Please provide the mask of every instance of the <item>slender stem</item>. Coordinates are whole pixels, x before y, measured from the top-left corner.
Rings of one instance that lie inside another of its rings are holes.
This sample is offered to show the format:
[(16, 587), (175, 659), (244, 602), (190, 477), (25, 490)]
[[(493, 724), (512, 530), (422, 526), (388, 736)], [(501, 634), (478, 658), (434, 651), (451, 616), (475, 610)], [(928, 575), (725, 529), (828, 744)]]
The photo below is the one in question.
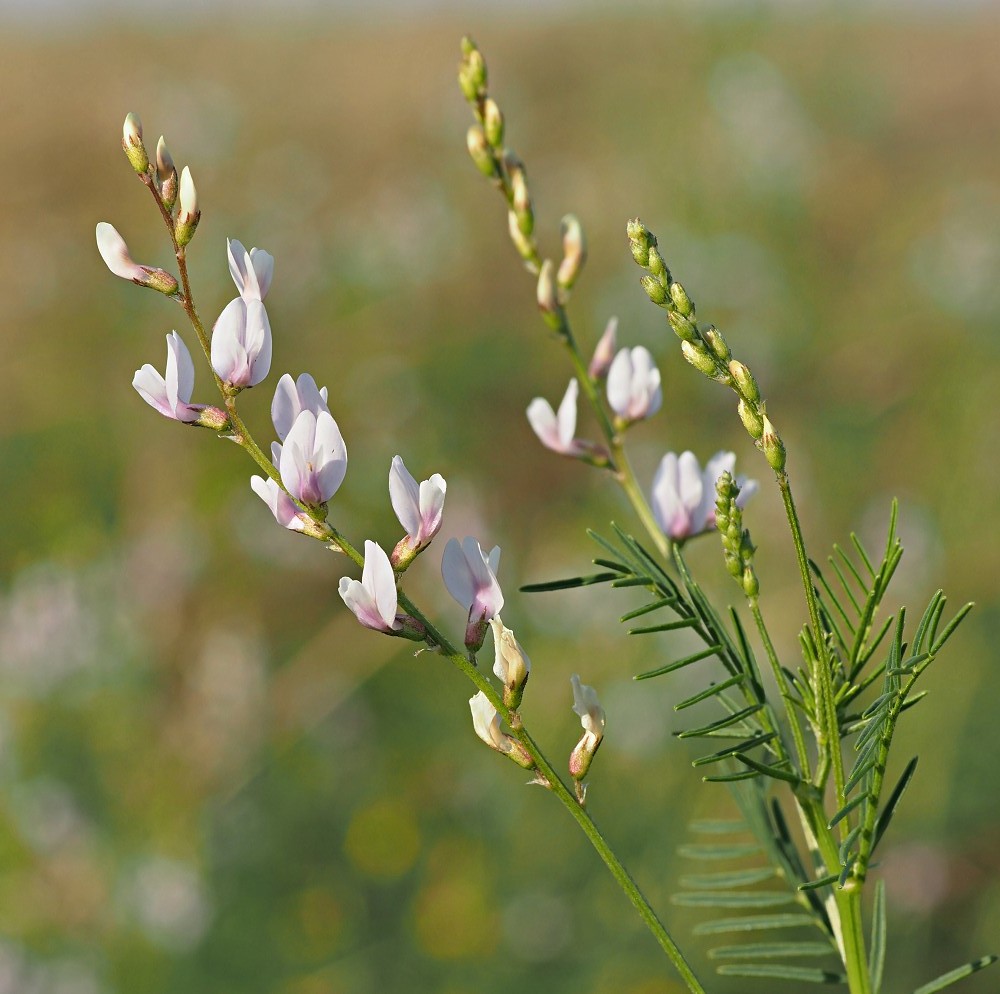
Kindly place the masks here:
[(749, 597), (748, 604), (771, 667), (784, 707), (795, 745), (800, 769), (804, 775), (808, 776), (808, 755), (798, 714), (791, 699), (787, 679), (778, 659), (774, 646), (764, 620), (757, 597)]
[[(832, 662), (820, 615), (801, 529), (787, 473), (779, 472), (776, 476), (792, 536), (809, 614), (811, 631), (818, 660), (817, 666), (820, 692), (820, 715), (826, 756), (832, 765), (836, 795), (837, 810), (845, 804), (844, 789), (845, 778), (840, 742), (840, 729), (833, 689), (832, 674)], [(848, 828), (846, 818), (843, 823), (845, 833)]]
[(426, 618), (406, 595), (400, 592), (397, 599), (400, 607), (422, 624), (427, 632), (429, 643), (433, 643), (441, 654), (462, 671), (489, 700), (509, 726), (513, 735), (533, 759), (541, 777), (582, 829), (596, 851), (693, 994), (706, 994), (689, 964), (650, 904), (598, 828), (585, 807), (580, 804), (572, 790), (568, 788), (525, 727), (518, 712), (510, 709), (504, 704), (502, 696), (468, 656), (459, 650)]

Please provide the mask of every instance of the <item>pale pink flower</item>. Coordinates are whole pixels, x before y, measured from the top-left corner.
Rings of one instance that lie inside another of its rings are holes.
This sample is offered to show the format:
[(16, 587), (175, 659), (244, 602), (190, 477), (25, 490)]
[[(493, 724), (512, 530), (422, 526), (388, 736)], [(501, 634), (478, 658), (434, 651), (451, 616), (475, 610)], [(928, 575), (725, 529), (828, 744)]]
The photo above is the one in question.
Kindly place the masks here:
[(318, 388), (313, 377), (307, 373), (301, 374), (295, 382), (287, 372), (278, 381), (271, 407), (272, 420), (279, 439), (284, 440), (301, 411), (309, 410), (316, 415), (324, 411), (329, 413), (327, 387)]
[(527, 408), (527, 417), (534, 432), (544, 446), (555, 452), (572, 457), (576, 457), (588, 452), (591, 446), (574, 438), (577, 418), (577, 401), (579, 390), (578, 382), (575, 378), (570, 381), (557, 413), (553, 411), (549, 402), (543, 398), (535, 398)]
[(651, 416), (659, 410), (662, 400), (660, 373), (653, 361), (651, 354), (646, 348), (640, 346), (631, 349), (625, 348), (619, 351), (612, 362), (608, 371), (606, 388), (608, 401), (612, 409), (624, 422), (631, 423)]
[(147, 403), (166, 417), (185, 423), (197, 422), (204, 405), (190, 405), (194, 382), (194, 368), (191, 356), (184, 342), (176, 332), (167, 335), (167, 357), (164, 377), (150, 364), (143, 365), (134, 375), (132, 385)]
[(605, 330), (596, 346), (588, 368), (588, 374), (592, 379), (596, 380), (606, 377), (614, 357), (616, 348), (618, 319), (613, 316), (607, 323)]
[(287, 434), (283, 445), (273, 444), (272, 451), (284, 485), (290, 495), (305, 504), (320, 505), (329, 500), (341, 485), (346, 474), (347, 462), (346, 446), (337, 424), (328, 412), (322, 410), (318, 415), (309, 410), (302, 410)]
[(442, 576), (446, 587), (454, 599), (469, 612), (465, 640), (466, 647), (477, 652), (482, 645), (488, 622), (498, 615), (503, 606), (504, 598), (496, 577), (500, 559), (500, 547), (494, 547), (488, 556), (484, 554), (478, 541), (472, 537), (466, 537), (461, 544), (454, 538), (450, 539), (445, 548), (442, 560)]
[[(685, 451), (679, 457), (671, 451), (663, 457), (654, 479), (652, 491), (652, 508), (657, 521), (667, 536), (675, 541), (681, 541), (711, 529), (715, 526), (716, 481), (725, 472), (732, 472), (735, 465), (735, 453), (722, 451), (710, 458), (703, 471), (693, 452)], [(741, 508), (757, 489), (757, 482), (739, 476), (736, 481), (741, 490), (737, 503)]]
[(98, 248), (103, 260), (111, 272), (115, 275), (139, 285), (152, 288), (169, 295), (177, 292), (178, 286), (176, 279), (170, 274), (161, 269), (138, 264), (132, 259), (127, 244), (117, 230), (109, 222), (99, 222), (96, 227), (96, 239)]
[(346, 605), (355, 615), (361, 624), (371, 629), (386, 632), (397, 632), (403, 625), (396, 617), (397, 607), (397, 593), (395, 575), (386, 553), (377, 543), (366, 539), (364, 562), (361, 581), (345, 577), (340, 579), (339, 592)]
[(421, 550), (429, 544), (441, 527), (447, 485), (443, 477), (436, 473), (418, 484), (406, 468), (401, 457), (397, 454), (392, 461), (389, 477), (389, 488), (391, 503), (397, 517), (407, 534), (404, 541), (408, 549), (414, 552)]
[(303, 532), (311, 529), (312, 525), (311, 520), (280, 487), (273, 479), (256, 476), (251, 476), (251, 488), (269, 507), (277, 522), (283, 527), (293, 530)]
[(266, 377), (270, 368), (272, 352), (272, 338), (268, 317), (262, 301), (270, 286), (274, 259), (269, 253), (255, 248), (248, 252), (238, 240), (228, 240), (227, 244), (230, 272), (241, 295), (228, 303), (214, 325), (211, 346), (211, 359), (214, 370), (226, 384), (236, 388), (254, 387)]

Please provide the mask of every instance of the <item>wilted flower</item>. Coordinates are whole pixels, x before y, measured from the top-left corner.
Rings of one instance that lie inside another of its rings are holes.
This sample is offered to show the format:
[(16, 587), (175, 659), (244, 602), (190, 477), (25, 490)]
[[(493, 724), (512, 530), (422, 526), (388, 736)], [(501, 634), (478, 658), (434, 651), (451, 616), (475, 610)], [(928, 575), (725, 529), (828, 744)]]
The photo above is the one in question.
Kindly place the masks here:
[(493, 670), (496, 676), (502, 681), (504, 688), (504, 700), (508, 707), (515, 709), (520, 705), (522, 694), (530, 673), (530, 660), (519, 644), (513, 632), (505, 626), (500, 618), (496, 617), (490, 621), (495, 643), (495, 662)]
[(401, 457), (396, 455), (392, 461), (389, 477), (389, 492), (392, 506), (400, 523), (406, 531), (406, 536), (395, 548), (392, 558), (395, 565), (411, 560), (417, 553), (428, 545), (441, 527), (447, 485), (443, 477), (436, 473), (419, 484), (406, 468)]
[(115, 228), (109, 222), (99, 222), (96, 227), (96, 238), (99, 251), (105, 263), (113, 274), (142, 286), (152, 288), (168, 295), (175, 294), (178, 290), (177, 280), (170, 274), (163, 270), (138, 264), (132, 259), (127, 244)]
[(240, 388), (255, 386), (267, 376), (271, 364), (272, 340), (268, 317), (262, 301), (269, 288), (273, 272), (273, 257), (265, 251), (254, 248), (247, 252), (239, 241), (227, 241), (230, 271), (241, 295), (228, 303), (214, 326), (211, 347), (211, 359), (214, 370), (224, 382), (233, 387)]
[(577, 416), (578, 381), (574, 378), (570, 381), (556, 415), (548, 401), (543, 398), (534, 398), (527, 409), (527, 417), (533, 430), (543, 445), (555, 452), (572, 457), (577, 457), (587, 453), (593, 447), (574, 438)]
[(631, 423), (651, 416), (659, 410), (662, 400), (660, 373), (654, 363), (650, 352), (641, 345), (632, 349), (625, 348), (619, 351), (612, 362), (608, 371), (606, 388), (608, 401), (612, 409), (624, 422)]
[(496, 577), (500, 559), (500, 547), (494, 547), (486, 557), (478, 541), (472, 537), (466, 537), (461, 544), (454, 538), (450, 539), (445, 548), (442, 560), (442, 576), (446, 587), (454, 599), (469, 611), (464, 645), (476, 652), (482, 645), (487, 625), (503, 608), (504, 598)]
[[(654, 479), (652, 491), (652, 508), (658, 523), (668, 537), (675, 541), (681, 541), (713, 528), (715, 524), (716, 482), (723, 472), (732, 473), (735, 463), (735, 453), (722, 451), (713, 456), (702, 470), (696, 457), (688, 450), (679, 456), (671, 452), (663, 457)], [(757, 488), (757, 482), (740, 477), (736, 481), (741, 489), (737, 503), (741, 508)]]
[(194, 368), (191, 356), (184, 342), (176, 332), (167, 335), (167, 355), (165, 377), (161, 375), (151, 364), (144, 364), (134, 375), (132, 385), (146, 402), (166, 417), (185, 423), (191, 423), (198, 420), (204, 405), (190, 405), (194, 382)]
[(346, 474), (347, 462), (346, 446), (338, 426), (328, 411), (321, 411), (318, 415), (309, 410), (303, 410), (298, 415), (281, 446), (276, 443), (272, 448), (282, 480), (289, 494), (304, 504), (319, 505), (329, 500), (341, 485)]
[(322, 411), (329, 413), (327, 387), (318, 388), (313, 377), (307, 373), (301, 374), (295, 382), (287, 372), (278, 381), (271, 407), (272, 420), (279, 439), (284, 441), (299, 414), (305, 409), (318, 416)]
[(347, 606), (364, 626), (374, 630), (393, 633), (401, 629), (402, 623), (397, 618), (397, 593), (395, 575), (386, 553), (377, 543), (366, 539), (364, 563), (361, 581), (345, 577), (340, 580), (339, 593)]
[(606, 719), (604, 710), (593, 687), (582, 684), (578, 675), (574, 674), (571, 678), (574, 698), (573, 710), (580, 718), (584, 733), (581, 739), (571, 753), (569, 765), (570, 772), (575, 780), (581, 780), (586, 774), (593, 758), (603, 738)]

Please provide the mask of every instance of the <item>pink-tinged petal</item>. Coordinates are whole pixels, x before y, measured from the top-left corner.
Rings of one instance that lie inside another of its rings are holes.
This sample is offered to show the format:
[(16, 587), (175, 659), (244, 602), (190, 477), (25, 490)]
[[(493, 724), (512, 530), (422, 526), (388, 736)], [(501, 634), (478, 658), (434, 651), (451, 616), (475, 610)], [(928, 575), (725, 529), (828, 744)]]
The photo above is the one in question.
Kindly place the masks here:
[(704, 487), (701, 468), (696, 456), (691, 451), (686, 451), (681, 454), (678, 461), (679, 477), (679, 496), (690, 513), (696, 508), (701, 501)]
[(182, 339), (172, 331), (167, 337), (167, 357), (164, 377), (149, 364), (145, 364), (133, 377), (133, 386), (147, 403), (168, 418), (186, 423), (197, 421), (203, 406), (189, 404), (194, 382), (194, 368), (190, 354)]
[(280, 525), (291, 530), (303, 531), (306, 523), (301, 516), (298, 508), (290, 498), (281, 489), (274, 480), (254, 475), (251, 479), (251, 489), (267, 504), (276, 520)]
[(310, 410), (317, 415), (322, 411), (328, 411), (327, 401), (328, 397), (327, 388), (318, 389), (314, 379), (309, 373), (302, 373), (295, 382), (287, 372), (278, 381), (271, 407), (271, 416), (279, 439), (284, 439), (301, 410)]
[(675, 539), (685, 536), (690, 526), (688, 513), (681, 499), (677, 455), (671, 452), (663, 457), (654, 478), (652, 490), (652, 508), (658, 523), (668, 537)]
[(406, 468), (400, 456), (396, 455), (392, 460), (389, 477), (389, 485), (390, 501), (397, 518), (409, 537), (415, 537), (421, 528), (420, 508), (420, 489), (415, 479)]
[(570, 382), (559, 408), (557, 415), (559, 442), (563, 452), (568, 451), (572, 446), (575, 434), (577, 417), (577, 402), (579, 387), (578, 381), (574, 378)]
[(230, 301), (225, 307), (214, 325), (211, 343), (211, 362), (214, 370), (223, 381), (234, 386), (248, 386), (250, 378), (250, 366), (245, 346), (246, 314), (246, 306), (242, 298), (237, 297)]
[(124, 239), (110, 223), (100, 222), (96, 227), (96, 235), (97, 245), (102, 258), (112, 273), (122, 278), (135, 282), (144, 282), (147, 277), (145, 270), (132, 259)]
[(606, 392), (609, 404), (614, 412), (623, 418), (627, 415), (631, 394), (632, 363), (628, 348), (622, 348), (615, 357), (609, 368), (606, 385)]
[(303, 503), (318, 505), (328, 501), (340, 486), (346, 474), (347, 460), (346, 446), (336, 423), (330, 414), (324, 411), (317, 416), (310, 411), (301, 411), (281, 447), (278, 465), (282, 480), (288, 492)]
[(249, 300), (247, 304), (247, 342), (246, 346), (251, 368), (249, 387), (255, 386), (264, 380), (269, 373), (272, 357), (272, 339), (268, 316), (261, 300)]
[(742, 475), (737, 477), (735, 481), (740, 488), (740, 492), (736, 500), (736, 505), (742, 509), (759, 488), (758, 481), (748, 479)]
[(261, 301), (267, 295), (272, 281), (274, 268), (274, 259), (272, 255), (264, 250), (254, 247), (249, 253), (253, 269), (255, 273)]
[(616, 348), (618, 319), (613, 316), (607, 323), (605, 330), (597, 344), (588, 368), (588, 375), (593, 379), (597, 380), (606, 376), (614, 357)]
[(503, 606), (504, 599), (495, 575), (499, 566), (500, 548), (495, 546), (488, 557), (484, 555), (478, 541), (472, 537), (466, 537), (461, 544), (454, 538), (447, 543), (442, 561), (442, 574), (446, 587), (457, 602), (468, 610), (470, 622), (488, 621), (499, 613)]
[(245, 285), (245, 262), (246, 250), (240, 241), (236, 239), (227, 239), (227, 255), (231, 276), (241, 296)]
[(544, 446), (556, 452), (561, 452), (561, 445), (556, 414), (549, 402), (541, 397), (532, 400), (527, 409), (527, 416), (530, 426)]
[(387, 632), (398, 631), (403, 624), (396, 619), (397, 597), (394, 572), (386, 554), (375, 542), (366, 539), (364, 564), (361, 582), (345, 577), (340, 580), (339, 589), (340, 596), (362, 625), (375, 630)]
[(421, 483), (419, 489), (420, 529), (415, 538), (419, 546), (426, 546), (440, 529), (443, 519), (443, 510), (447, 489), (447, 483), (440, 474), (436, 473)]
[(316, 417), (315, 442), (316, 440), (315, 456), (322, 502), (328, 501), (337, 491), (345, 478), (347, 466), (347, 456), (346, 445), (336, 422), (328, 411), (321, 411)]
[(606, 390), (609, 404), (619, 417), (629, 423), (652, 416), (659, 410), (662, 402), (662, 393), (660, 385), (660, 374), (648, 350), (641, 346), (630, 350), (626, 348), (619, 351), (609, 367)]

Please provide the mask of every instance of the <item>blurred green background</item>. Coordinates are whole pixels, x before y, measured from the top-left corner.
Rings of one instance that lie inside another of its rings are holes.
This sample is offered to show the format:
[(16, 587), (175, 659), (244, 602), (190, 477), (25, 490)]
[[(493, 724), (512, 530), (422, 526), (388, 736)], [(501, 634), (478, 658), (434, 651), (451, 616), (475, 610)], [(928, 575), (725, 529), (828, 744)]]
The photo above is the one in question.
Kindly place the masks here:
[[(639, 214), (657, 234), (671, 268), (758, 376), (785, 441), (813, 555), (857, 530), (877, 544), (893, 494), (901, 497), (907, 573), (897, 593), (919, 611), (937, 585), (979, 607), (925, 684), (933, 694), (900, 729), (894, 771), (915, 751), (921, 764), (882, 856), (890, 903), (889, 992), (902, 992), (999, 944), (1000, 890), (996, 644), (1000, 636), (997, 437), (1000, 383), (1000, 18), (995, 7), (652, 5), (610, 14), (569, 5), (398, 12), (171, 18), (163, 5), (123, 18), (51, 15), (28, 23), (5, 11), (0, 156), (2, 347), (0, 569), (0, 994), (300, 994), (680, 991), (649, 937), (558, 804), (472, 738), (464, 679), (440, 662), (360, 629), (335, 594), (344, 562), (277, 527), (247, 485), (252, 467), (237, 449), (158, 417), (130, 388), (132, 372), (147, 360), (162, 368), (165, 334), (174, 327), (194, 346), (177, 305), (109, 276), (94, 247), (94, 223), (111, 220), (141, 262), (172, 267), (160, 220), (118, 147), (125, 112), (140, 112), (150, 149), (162, 131), (178, 164), (190, 164), (205, 212), (190, 253), (196, 298), (209, 321), (231, 297), (224, 237), (267, 248), (278, 260), (268, 308), (275, 337), (273, 375), (241, 407), (264, 441), (276, 375), (310, 370), (325, 385), (352, 459), (331, 517), (352, 539), (397, 540), (385, 479), (397, 451), (419, 479), (439, 470), (449, 481), (445, 531), (413, 572), (409, 590), (457, 634), (463, 622), (436, 575), (444, 538), (472, 534), (504, 548), (505, 615), (535, 662), (524, 713), (556, 759), (577, 740), (568, 676), (597, 685), (609, 713), (608, 737), (591, 775), (590, 807), (715, 991), (768, 991), (769, 983), (716, 981), (690, 926), (701, 915), (670, 906), (689, 818), (731, 813), (723, 788), (702, 786), (671, 709), (692, 677), (635, 685), (629, 678), (672, 643), (626, 640), (615, 618), (638, 602), (630, 592), (519, 596), (518, 585), (587, 570), (586, 526), (632, 520), (601, 474), (543, 451), (522, 415), (532, 396), (560, 399), (570, 372), (535, 314), (532, 285), (506, 240), (504, 211), (463, 150), (468, 113), (454, 82), (460, 34), (471, 31), (485, 52), (512, 146), (527, 162), (544, 251), (558, 251), (558, 218), (571, 209), (584, 220), (592, 255), (571, 307), (578, 336), (589, 346), (615, 313), (622, 343), (651, 346), (664, 374), (664, 411), (633, 432), (635, 463), (647, 481), (665, 449), (736, 449), (742, 469), (765, 477), (728, 398), (683, 363), (661, 314), (645, 300), (624, 241), (624, 220)], [(803, 612), (777, 498), (766, 486), (747, 517), (758, 545), (764, 605), (790, 661)], [(691, 551), (706, 586), (734, 599), (710, 538)], [(969, 994), (997, 989), (989, 971), (963, 984)], [(194, 400), (212, 401), (207, 369), (200, 367)]]

